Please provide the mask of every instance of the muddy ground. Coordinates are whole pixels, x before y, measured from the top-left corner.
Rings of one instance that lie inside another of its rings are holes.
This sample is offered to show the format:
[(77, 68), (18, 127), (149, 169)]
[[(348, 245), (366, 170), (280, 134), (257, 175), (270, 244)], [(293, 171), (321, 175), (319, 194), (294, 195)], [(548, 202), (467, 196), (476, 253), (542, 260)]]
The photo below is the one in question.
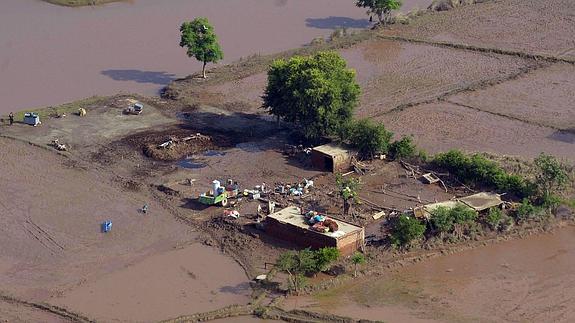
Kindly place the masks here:
[[(105, 321), (116, 319), (128, 320), (140, 314), (138, 320), (158, 320), (176, 314), (186, 314), (194, 305), (203, 304), (196, 310), (215, 309), (226, 305), (245, 302), (249, 299), (250, 291), (234, 288), (248, 283), (243, 270), (231, 260), (215, 250), (196, 244), (198, 236), (196, 229), (182, 224), (159, 202), (155, 200), (145, 184), (128, 185), (109, 169), (104, 170), (93, 163), (85, 163), (83, 154), (68, 157), (60, 156), (47, 149), (11, 139), (1, 138), (0, 204), (2, 211), (2, 224), (0, 266), (2, 291), (18, 298), (38, 302), (47, 302), (70, 308), (94, 319)], [(100, 223), (105, 220), (113, 220), (113, 230), (107, 234), (100, 233)], [(155, 287), (160, 281), (163, 286), (187, 286), (183, 289), (166, 288), (162, 290)], [(144, 204), (148, 204), (150, 212), (146, 215), (139, 211)], [(218, 269), (201, 267), (207, 264), (219, 263)], [(173, 273), (168, 275), (163, 267), (168, 262)], [(200, 256), (208, 262), (199, 263), (194, 260)], [(131, 299), (139, 305), (133, 307), (127, 306)], [(8, 314), (15, 309), (7, 308)], [(100, 297), (102, 292), (109, 296)]]

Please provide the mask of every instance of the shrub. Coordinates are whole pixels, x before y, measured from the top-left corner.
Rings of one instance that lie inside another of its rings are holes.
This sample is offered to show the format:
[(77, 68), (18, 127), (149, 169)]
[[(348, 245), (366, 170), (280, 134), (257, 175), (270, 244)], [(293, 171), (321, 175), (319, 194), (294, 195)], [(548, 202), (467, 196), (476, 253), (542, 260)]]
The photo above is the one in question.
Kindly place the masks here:
[(435, 231), (441, 233), (445, 233), (450, 232), (453, 228), (453, 222), (450, 215), (450, 210), (445, 207), (439, 207), (434, 210), (430, 222)]
[(439, 207), (433, 211), (432, 216), (430, 221), (433, 228), (439, 233), (448, 233), (452, 232), (456, 224), (469, 224), (476, 220), (478, 214), (473, 210), (469, 208), (462, 205), (458, 205), (455, 207), (450, 209), (445, 207)]
[(424, 162), (428, 161), (428, 157), (429, 158), (427, 154), (424, 150), (420, 149), (417, 153), (417, 157), (420, 161)]
[(347, 125), (347, 134), (346, 132), (347, 139), (352, 146), (357, 149), (360, 155), (364, 157), (372, 157), (378, 153), (387, 154), (389, 150), (390, 142), (393, 135), (392, 133), (386, 130), (383, 124), (377, 124), (368, 119), (362, 119), (357, 121), (353, 121)]
[(407, 215), (402, 215), (398, 218), (391, 235), (391, 239), (392, 245), (396, 246), (396, 247), (409, 245), (412, 241), (421, 239), (425, 230), (425, 225), (420, 222), (419, 220), (414, 217), (406, 216)]
[(537, 185), (541, 195), (545, 198), (564, 187), (569, 179), (563, 165), (552, 156), (541, 153), (534, 161), (537, 168)]
[(514, 225), (514, 221), (512, 217), (508, 216), (508, 215), (503, 213), (499, 224), (499, 230), (503, 231), (507, 231)]
[(495, 188), (500, 191), (508, 192), (520, 197), (530, 197), (533, 193), (532, 185), (520, 176), (508, 174), (495, 162), (490, 160), (479, 154), (475, 154), (470, 157), (457, 150), (452, 150), (448, 152), (436, 155), (433, 160), (433, 164), (438, 167), (447, 170), (463, 182), (488, 186)]
[(545, 195), (541, 198), (540, 202), (543, 207), (550, 209), (554, 209), (558, 207), (563, 202), (562, 198), (558, 196), (553, 194), (548, 194), (550, 195)]
[(491, 208), (485, 218), (485, 220), (488, 226), (494, 231), (498, 229), (503, 217), (503, 212), (498, 208)]
[(401, 139), (392, 143), (389, 149), (389, 153), (393, 159), (408, 158), (414, 157), (416, 155), (417, 151), (416, 147), (413, 141), (412, 137), (402, 137)]
[(516, 215), (517, 221), (525, 221), (531, 219), (535, 213), (536, 212), (536, 208), (532, 205), (528, 199), (523, 199), (522, 203), (519, 205), (516, 211)]
[(340, 253), (338, 249), (334, 247), (325, 247), (313, 252), (316, 264), (315, 269), (316, 272), (324, 271), (328, 269), (330, 264), (338, 259), (340, 255)]

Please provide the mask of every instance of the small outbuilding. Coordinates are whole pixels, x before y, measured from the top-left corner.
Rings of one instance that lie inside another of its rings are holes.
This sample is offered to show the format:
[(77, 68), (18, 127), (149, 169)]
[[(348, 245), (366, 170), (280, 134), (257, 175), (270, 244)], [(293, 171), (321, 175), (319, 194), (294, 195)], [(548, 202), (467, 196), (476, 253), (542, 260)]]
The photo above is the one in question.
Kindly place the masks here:
[(325, 145), (314, 147), (311, 152), (311, 157), (312, 165), (316, 168), (332, 172), (343, 172), (349, 170), (351, 166), (352, 158), (357, 155), (357, 152), (353, 150), (340, 145), (330, 143)]
[(40, 124), (40, 118), (38, 114), (33, 112), (31, 113), (25, 113), (23, 121), (24, 123), (29, 125), (36, 126)]
[(306, 218), (299, 207), (292, 206), (281, 210), (267, 216), (265, 222), (265, 231), (273, 237), (294, 243), (302, 247), (316, 249), (327, 247), (334, 247), (338, 249), (342, 255), (350, 255), (363, 248), (365, 235), (364, 228), (338, 219), (329, 218), (337, 223), (337, 231), (333, 232), (320, 232), (312, 230), (306, 220)]

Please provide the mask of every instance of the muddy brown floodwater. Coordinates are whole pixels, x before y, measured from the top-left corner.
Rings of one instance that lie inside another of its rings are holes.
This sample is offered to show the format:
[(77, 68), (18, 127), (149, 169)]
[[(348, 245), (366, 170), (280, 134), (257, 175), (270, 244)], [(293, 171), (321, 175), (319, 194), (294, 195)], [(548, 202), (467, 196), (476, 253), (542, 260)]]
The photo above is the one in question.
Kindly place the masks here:
[(575, 318), (575, 274), (572, 269), (575, 265), (575, 227), (565, 227), (552, 234), (545, 234), (504, 242), (429, 260), (403, 268), (379, 278), (350, 283), (319, 295), (312, 299), (292, 299), (286, 306), (306, 306), (312, 309), (360, 318), (382, 320), (388, 322), (572, 322)]
[[(58, 104), (93, 95), (106, 95), (124, 91), (155, 95), (161, 87), (176, 78), (185, 76), (199, 69), (199, 63), (187, 57), (184, 50), (179, 47), (179, 24), (198, 16), (207, 16), (214, 25), (225, 54), (224, 63), (253, 54), (275, 52), (300, 46), (319, 36), (327, 36), (337, 27), (362, 28), (371, 26), (363, 9), (356, 8), (351, 0), (194, 0), (139, 0), (96, 7), (78, 8), (59, 7), (35, 0), (2, 0), (0, 6), (0, 96), (0, 114), (26, 108)], [(405, 11), (416, 6), (424, 7), (428, 0), (409, 0), (404, 6)]]

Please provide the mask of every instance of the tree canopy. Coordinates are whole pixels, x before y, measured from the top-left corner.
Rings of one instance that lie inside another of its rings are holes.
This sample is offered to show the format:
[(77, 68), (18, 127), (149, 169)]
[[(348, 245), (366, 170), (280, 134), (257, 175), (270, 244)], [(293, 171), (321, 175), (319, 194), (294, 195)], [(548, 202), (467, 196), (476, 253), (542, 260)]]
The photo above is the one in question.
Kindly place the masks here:
[(215, 63), (223, 58), (223, 53), (218, 42), (213, 26), (210, 25), (207, 18), (199, 17), (190, 22), (185, 22), (180, 26), (181, 35), (180, 46), (187, 48), (187, 55), (190, 57), (194, 57), (203, 63), (202, 74), (204, 78), (206, 78), (205, 67), (206, 69), (206, 64), (210, 62)]
[(307, 249), (296, 251), (289, 251), (280, 255), (276, 263), (277, 268), (282, 271), (288, 273), (289, 277), (289, 288), (297, 293), (298, 293), (301, 288), (305, 286), (305, 276), (311, 275), (321, 271), (326, 270), (333, 261), (337, 260), (340, 254), (338, 249), (331, 247), (326, 247), (314, 251)]
[(377, 153), (381, 153), (385, 154), (389, 151), (390, 143), (393, 133), (386, 130), (385, 126), (381, 123), (375, 123), (368, 119), (362, 119), (360, 120), (351, 122), (348, 127), (347, 134), (347, 139), (353, 147), (357, 148), (360, 155), (364, 157), (371, 158)]
[(376, 15), (380, 23), (385, 25), (391, 18), (391, 11), (399, 9), (402, 5), (402, 0), (356, 0), (356, 6), (365, 8), (369, 8), (368, 13)]
[(346, 62), (335, 52), (321, 52), (308, 57), (296, 56), (289, 59), (280, 59), (273, 62), (268, 72), (268, 84), (263, 97), (264, 102), (263, 106), (271, 114), (286, 121), (297, 124), (306, 140), (315, 141), (326, 135), (334, 135), (345, 124), (351, 120), (353, 111), (357, 104), (360, 89), (355, 79), (355, 71), (346, 67)]

